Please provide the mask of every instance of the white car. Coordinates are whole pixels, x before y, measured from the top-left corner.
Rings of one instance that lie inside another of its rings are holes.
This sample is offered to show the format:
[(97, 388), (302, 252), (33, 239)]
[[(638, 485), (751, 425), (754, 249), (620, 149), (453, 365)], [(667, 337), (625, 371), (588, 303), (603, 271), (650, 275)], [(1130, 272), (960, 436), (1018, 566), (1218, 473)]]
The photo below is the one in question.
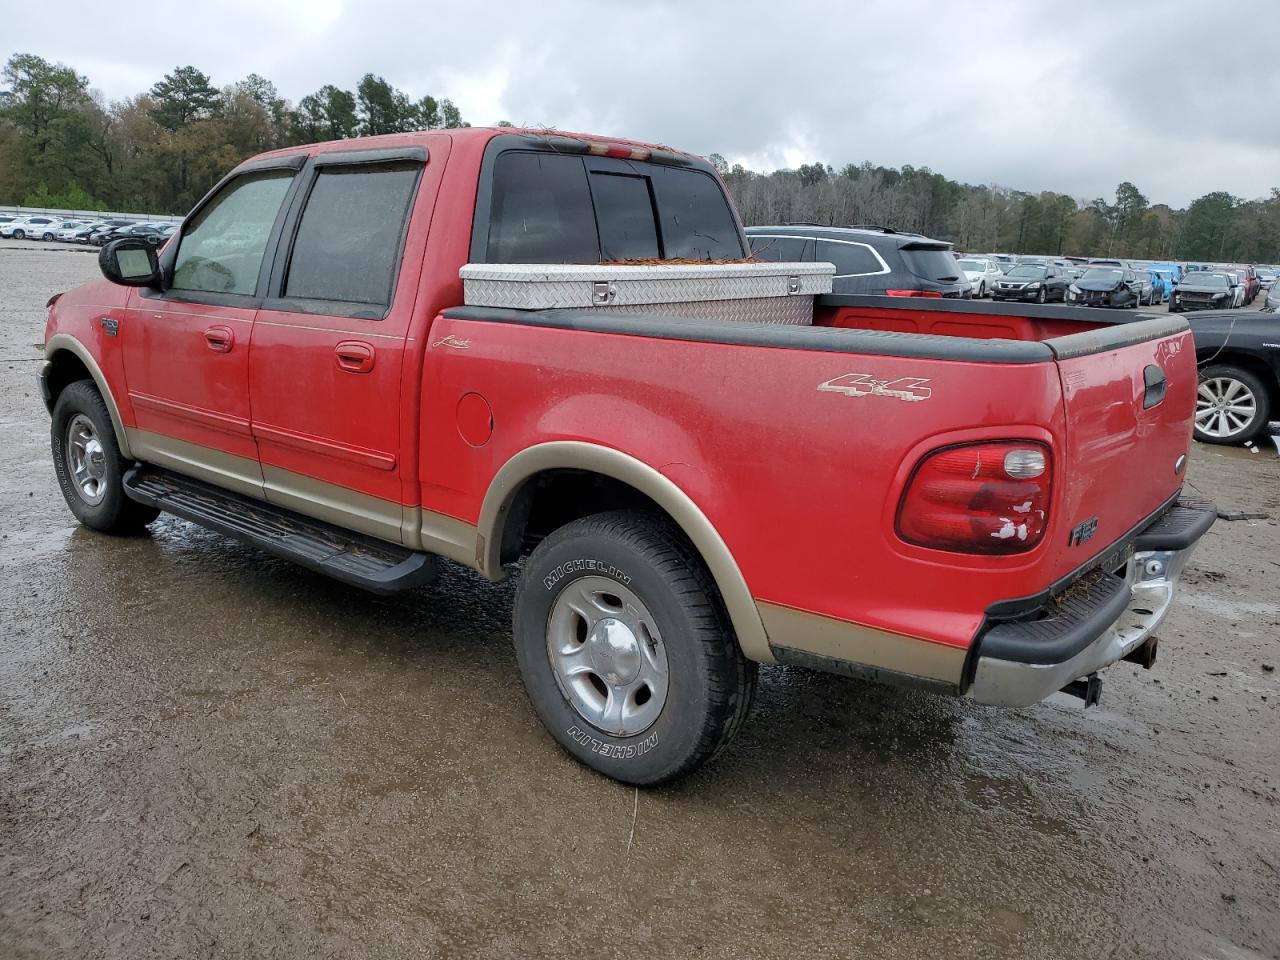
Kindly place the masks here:
[(1242, 273), (1238, 271), (1227, 271), (1225, 274), (1232, 286), (1233, 297), (1232, 308), (1238, 308), (1244, 306), (1245, 286), (1244, 277)]
[(65, 242), (77, 242), (77, 233), (95, 224), (95, 221), (65, 221), (62, 226), (56, 233), (55, 238), (60, 241)]
[(973, 297), (980, 298), (991, 295), (995, 287), (996, 281), (1002, 277), (1003, 273), (995, 261), (983, 258), (959, 258), (958, 264), (970, 283)]
[(0, 226), (0, 237), (19, 239), (31, 238), (40, 239), (47, 233), (51, 235), (57, 228), (52, 225), (62, 222), (56, 218), (45, 216), (28, 216)]

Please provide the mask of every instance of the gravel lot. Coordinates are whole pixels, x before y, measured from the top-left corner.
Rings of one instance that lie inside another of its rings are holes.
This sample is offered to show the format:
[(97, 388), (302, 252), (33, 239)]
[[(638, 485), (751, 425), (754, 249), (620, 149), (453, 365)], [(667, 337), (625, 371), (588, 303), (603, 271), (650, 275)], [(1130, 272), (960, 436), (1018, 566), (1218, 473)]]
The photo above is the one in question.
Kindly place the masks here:
[[(1087, 712), (1063, 696), (1030, 710), (1002, 711), (785, 668), (765, 669), (755, 712), (727, 757), (681, 785), (637, 794), (578, 767), (542, 732), (522, 693), (509, 640), (511, 590), (451, 567), (437, 585), (402, 598), (372, 598), (169, 518), (144, 539), (112, 540), (75, 527), (52, 477), (45, 412), (34, 384), (47, 296), (98, 274), (86, 251), (0, 241), (0, 881), (0, 958), (386, 957), (643, 956), (658, 957), (1278, 957), (1280, 945), (1280, 671), (1280, 524), (1273, 520), (1220, 522), (1199, 548), (1151, 672), (1123, 663), (1107, 673), (1103, 706)], [(1280, 462), (1275, 451), (1196, 447), (1189, 482), (1224, 508), (1280, 514)]]

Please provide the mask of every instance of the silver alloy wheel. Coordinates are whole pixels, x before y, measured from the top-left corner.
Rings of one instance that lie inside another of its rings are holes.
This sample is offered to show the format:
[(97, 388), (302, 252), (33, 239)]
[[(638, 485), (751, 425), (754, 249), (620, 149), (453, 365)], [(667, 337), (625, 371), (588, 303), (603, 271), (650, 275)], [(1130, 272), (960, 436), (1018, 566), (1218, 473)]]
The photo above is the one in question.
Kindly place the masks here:
[(649, 728), (662, 712), (668, 689), (668, 657), (655, 619), (637, 595), (612, 579), (592, 576), (573, 581), (560, 591), (548, 616), (547, 645), (549, 660), (562, 693), (582, 718), (605, 732), (619, 736), (634, 736)]
[(85, 414), (76, 414), (67, 426), (65, 449), (69, 467), (78, 494), (87, 504), (94, 506), (101, 502), (105, 494), (106, 455), (93, 424)]
[(1241, 433), (1251, 426), (1257, 414), (1257, 399), (1247, 385), (1241, 381), (1229, 376), (1219, 376), (1206, 379), (1200, 383), (1197, 396), (1195, 419), (1197, 429), (1206, 435), (1221, 439), (1228, 439)]

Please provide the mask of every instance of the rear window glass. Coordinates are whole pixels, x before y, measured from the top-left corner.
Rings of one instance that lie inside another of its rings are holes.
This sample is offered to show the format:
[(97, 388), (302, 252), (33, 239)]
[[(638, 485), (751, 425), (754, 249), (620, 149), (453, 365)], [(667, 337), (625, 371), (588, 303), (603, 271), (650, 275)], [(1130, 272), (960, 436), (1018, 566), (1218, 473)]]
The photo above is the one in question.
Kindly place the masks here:
[(702, 172), (640, 162), (619, 163), (557, 154), (506, 151), (495, 161), (486, 260), (493, 263), (592, 263), (641, 258), (738, 259), (746, 253), (730, 206), (716, 179)]
[(379, 164), (361, 167), (322, 169), (315, 181), (299, 224), (285, 286), (285, 297), (389, 306), (392, 286), (399, 260), (401, 240), (410, 203), (420, 170), (418, 164), (394, 165)]
[(960, 278), (961, 272), (954, 255), (949, 249), (927, 248), (905, 248), (900, 251), (908, 269), (918, 277), (928, 280), (941, 281), (953, 281)]
[(701, 171), (666, 167), (655, 164), (637, 165), (651, 177), (658, 206), (664, 257), (671, 258), (710, 259), (736, 259), (745, 255), (740, 235), (727, 198), (714, 178)]
[(816, 258), (818, 262), (830, 262), (834, 264), (836, 277), (881, 273), (885, 268), (869, 246), (859, 243), (847, 243), (819, 240)]
[(599, 244), (585, 168), (580, 157), (541, 153), (506, 152), (500, 155), (495, 166), (487, 260), (496, 263), (591, 263), (600, 260)]
[(748, 240), (754, 257), (762, 261), (775, 262), (804, 262), (813, 260), (813, 239), (798, 237), (754, 236), (749, 235)]
[(648, 179), (643, 177), (598, 173), (591, 174), (591, 188), (597, 212), (602, 260), (611, 261), (659, 257), (658, 240)]

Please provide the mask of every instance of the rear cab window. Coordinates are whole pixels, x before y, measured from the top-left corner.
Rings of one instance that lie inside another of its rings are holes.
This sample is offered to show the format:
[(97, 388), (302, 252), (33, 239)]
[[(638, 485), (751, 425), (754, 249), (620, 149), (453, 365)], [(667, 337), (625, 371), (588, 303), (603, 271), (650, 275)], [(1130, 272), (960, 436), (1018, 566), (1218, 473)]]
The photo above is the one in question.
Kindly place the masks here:
[(493, 167), (487, 233), (479, 223), (473, 241), (482, 240), (484, 251), (473, 250), (473, 260), (494, 263), (600, 263), (654, 258), (708, 260), (741, 259), (747, 252), (729, 201), (715, 178), (703, 170), (651, 162), (509, 149), (497, 155)]

